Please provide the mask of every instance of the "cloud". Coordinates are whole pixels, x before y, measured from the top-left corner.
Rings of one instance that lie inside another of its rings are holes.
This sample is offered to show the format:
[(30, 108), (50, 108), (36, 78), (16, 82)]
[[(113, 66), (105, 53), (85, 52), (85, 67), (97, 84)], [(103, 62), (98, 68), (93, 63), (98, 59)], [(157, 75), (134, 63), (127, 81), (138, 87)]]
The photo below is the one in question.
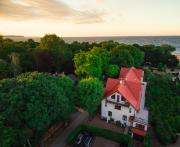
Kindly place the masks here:
[(96, 10), (90, 10), (82, 11), (74, 9), (69, 6), (63, 2), (59, 0), (0, 0), (0, 19), (3, 20), (13, 20), (17, 21), (32, 20), (39, 20), (37, 19), (56, 21), (65, 22), (63, 21), (77, 23), (79, 24), (86, 23), (95, 23), (104, 22), (103, 18), (106, 14), (104, 12), (100, 12)]

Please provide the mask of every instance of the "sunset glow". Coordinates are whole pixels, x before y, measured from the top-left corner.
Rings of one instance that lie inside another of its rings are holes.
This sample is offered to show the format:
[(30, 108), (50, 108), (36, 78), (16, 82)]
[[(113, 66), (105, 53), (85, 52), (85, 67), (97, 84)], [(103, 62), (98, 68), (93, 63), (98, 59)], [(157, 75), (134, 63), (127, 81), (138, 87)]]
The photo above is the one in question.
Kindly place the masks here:
[(13, 35), (36, 36), (42, 36), (46, 33), (55, 33), (61, 36), (133, 36), (140, 35), (144, 36), (153, 35), (180, 35), (180, 0), (52, 0), (48, 1), (42, 0), (0, 0), (0, 34), (5, 35)]

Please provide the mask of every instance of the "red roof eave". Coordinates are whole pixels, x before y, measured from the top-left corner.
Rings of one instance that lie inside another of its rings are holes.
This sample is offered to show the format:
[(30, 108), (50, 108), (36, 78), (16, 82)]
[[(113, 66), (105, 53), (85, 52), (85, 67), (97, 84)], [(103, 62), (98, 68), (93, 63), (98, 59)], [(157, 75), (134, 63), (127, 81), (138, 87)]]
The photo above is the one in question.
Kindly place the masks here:
[(131, 131), (135, 134), (139, 135), (143, 137), (145, 136), (146, 132), (137, 128), (132, 128)]

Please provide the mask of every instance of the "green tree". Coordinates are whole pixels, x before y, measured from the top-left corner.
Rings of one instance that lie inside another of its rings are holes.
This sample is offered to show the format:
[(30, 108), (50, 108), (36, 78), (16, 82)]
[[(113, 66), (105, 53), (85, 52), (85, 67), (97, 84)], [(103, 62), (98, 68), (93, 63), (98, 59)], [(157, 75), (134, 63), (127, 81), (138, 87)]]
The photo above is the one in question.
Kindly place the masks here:
[[(114, 60), (117, 62), (118, 62), (117, 60), (119, 60), (119, 64), (120, 64), (120, 61), (123, 66), (133, 66), (137, 67), (141, 65), (144, 61), (144, 52), (142, 51), (137, 47), (130, 45), (122, 44), (120, 44), (117, 46), (113, 49), (112, 48), (111, 54), (112, 52), (112, 60)], [(116, 60), (115, 59), (116, 58), (117, 58)], [(128, 55), (129, 54), (131, 55)], [(128, 59), (125, 59), (126, 58)]]
[(2, 80), (0, 82), (0, 114), (4, 116), (6, 121), (4, 124), (12, 127), (15, 132), (16, 136), (15, 137), (17, 146), (24, 144), (27, 140), (33, 138), (38, 140), (52, 123), (59, 122), (59, 121), (63, 122), (68, 120), (73, 108), (73, 104), (74, 96), (71, 92), (73, 89), (73, 85), (71, 80), (65, 76), (53, 76), (46, 74), (34, 72), (32, 73), (27, 73), (19, 75), (15, 78)]
[(47, 51), (52, 55), (54, 64), (55, 66), (55, 70), (57, 71), (61, 71), (63, 67), (61, 66), (64, 64), (68, 57), (70, 57), (71, 53), (69, 52), (72, 50), (67, 50), (67, 47), (63, 39), (59, 37), (54, 34), (49, 34), (45, 35), (42, 39), (41, 37), (40, 45), (40, 48)]
[(0, 34), (0, 50), (2, 50), (3, 46), (3, 38)]
[[(177, 138), (176, 133), (180, 131), (179, 124), (180, 121), (178, 115), (179, 117), (180, 107), (180, 99), (179, 94), (177, 90), (178, 88), (178, 84), (172, 82), (171, 76), (166, 74), (164, 75), (156, 76), (151, 73), (145, 72), (149, 74), (147, 75), (146, 73), (147, 84), (148, 82), (147, 89), (147, 104), (150, 110), (151, 114), (150, 120), (154, 126), (157, 137), (161, 143), (165, 144), (169, 144), (175, 142)], [(167, 103), (168, 105), (168, 110), (167, 107)]]
[(126, 44), (127, 48), (134, 59), (134, 66), (137, 67), (138, 67), (143, 64), (144, 60), (144, 56), (145, 56), (143, 51), (142, 51), (138, 48), (133, 46), (127, 45)]
[(124, 66), (129, 67), (134, 66), (134, 59), (131, 54), (127, 49), (121, 48), (123, 47), (118, 45), (117, 47), (113, 48), (111, 52), (110, 53), (111, 58), (110, 56), (110, 62), (111, 64), (115, 64), (121, 67), (122, 66)]
[(103, 86), (102, 82), (95, 78), (85, 78), (87, 79), (83, 79), (78, 83), (77, 90), (77, 97), (78, 101), (84, 109), (90, 113), (91, 114), (92, 114), (96, 111), (98, 106), (100, 105), (102, 96), (103, 96)]
[(4, 120), (2, 116), (0, 116), (0, 131), (1, 129), (0, 138), (0, 146), (3, 147), (11, 147), (15, 142), (15, 131), (11, 128), (4, 125)]
[(110, 77), (117, 77), (119, 73), (119, 67), (116, 65), (110, 64), (107, 69), (106, 72), (107, 76)]
[(120, 44), (117, 42), (115, 42), (112, 40), (109, 41), (104, 41), (100, 43), (101, 47), (107, 49), (109, 51), (110, 51), (118, 45)]
[(9, 70), (9, 64), (4, 60), (0, 59), (0, 79), (2, 79), (8, 77), (9, 73), (10, 73)]
[(154, 67), (159, 67), (157, 66), (161, 63), (164, 67), (166, 65), (171, 68), (173, 68), (177, 66), (178, 64), (178, 59), (171, 53), (176, 50), (175, 49), (173, 46), (167, 45), (156, 46), (154, 45), (145, 45), (143, 46), (139, 46), (139, 47), (145, 54), (145, 64), (150, 65)]
[(10, 67), (13, 74), (13, 76), (14, 76), (18, 75), (21, 71), (21, 68), (19, 58), (19, 54), (14, 52), (13, 52), (9, 55), (10, 61), (11, 59), (11, 63)]
[(101, 60), (103, 71), (108, 65), (110, 56), (108, 51), (107, 50), (100, 47), (93, 47), (90, 52), (91, 54), (96, 55), (101, 58)]
[(76, 54), (75, 53), (74, 61), (76, 70), (75, 71), (76, 74), (81, 77), (95, 77), (100, 78), (102, 74), (102, 63), (101, 58), (96, 55), (89, 53), (91, 52), (86, 52), (82, 51), (80, 53)]

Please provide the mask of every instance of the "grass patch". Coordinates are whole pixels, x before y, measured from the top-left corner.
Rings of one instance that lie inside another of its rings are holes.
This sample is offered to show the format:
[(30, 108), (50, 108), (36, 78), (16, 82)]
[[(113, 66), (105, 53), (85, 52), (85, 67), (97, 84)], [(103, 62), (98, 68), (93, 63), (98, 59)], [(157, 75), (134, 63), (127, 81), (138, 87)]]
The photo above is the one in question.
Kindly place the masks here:
[(89, 125), (85, 124), (81, 124), (83, 125), (80, 125), (73, 130), (66, 140), (66, 143), (71, 143), (76, 136), (80, 131), (86, 131), (91, 133), (95, 135), (95, 136), (102, 137), (106, 139), (114, 141), (119, 143), (123, 143), (128, 145), (128, 147), (131, 147), (132, 141), (131, 137), (128, 135), (120, 133), (114, 132), (110, 130), (96, 127)]
[(145, 138), (144, 139), (144, 147), (151, 147), (152, 146), (151, 142), (151, 138), (150, 138), (149, 134), (146, 134)]

